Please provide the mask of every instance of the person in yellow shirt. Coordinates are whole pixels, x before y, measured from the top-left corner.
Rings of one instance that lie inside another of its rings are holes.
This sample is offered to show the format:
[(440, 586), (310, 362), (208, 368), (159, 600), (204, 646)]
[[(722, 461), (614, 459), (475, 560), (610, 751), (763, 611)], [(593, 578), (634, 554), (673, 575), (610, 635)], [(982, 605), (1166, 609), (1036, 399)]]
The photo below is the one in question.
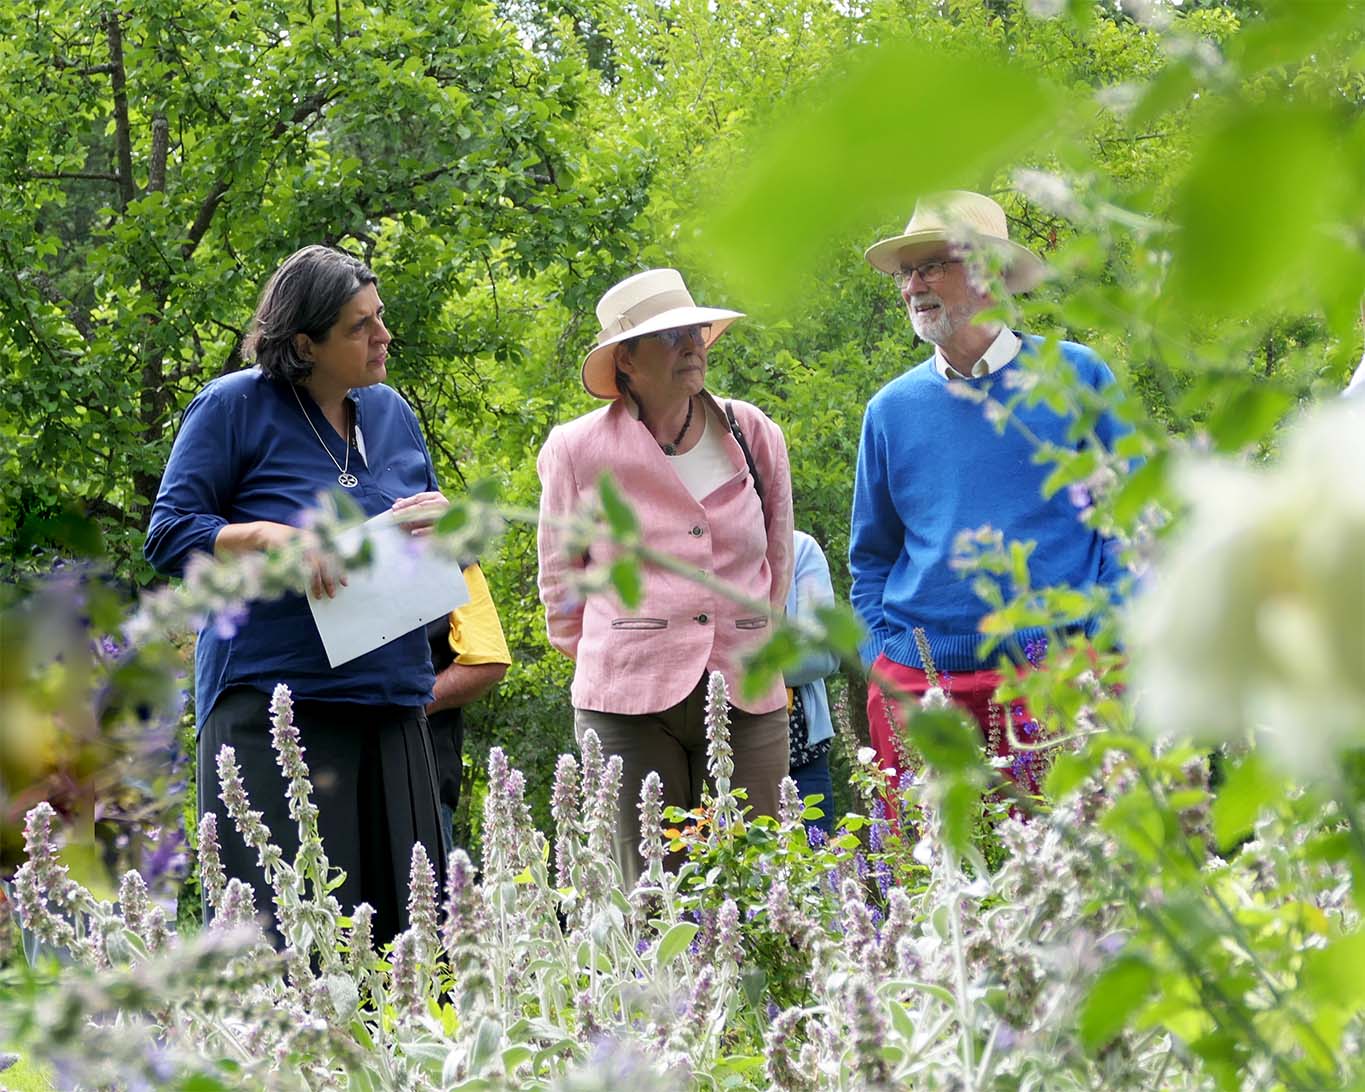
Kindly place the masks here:
[(512, 661), (501, 624), (484, 576), (477, 562), (463, 568), (470, 601), (428, 625), (427, 631), (436, 677), (433, 689), (433, 700), (426, 709), (435, 756), (446, 853), (453, 847), (453, 821), (461, 790), (464, 707), (488, 693), (504, 676)]

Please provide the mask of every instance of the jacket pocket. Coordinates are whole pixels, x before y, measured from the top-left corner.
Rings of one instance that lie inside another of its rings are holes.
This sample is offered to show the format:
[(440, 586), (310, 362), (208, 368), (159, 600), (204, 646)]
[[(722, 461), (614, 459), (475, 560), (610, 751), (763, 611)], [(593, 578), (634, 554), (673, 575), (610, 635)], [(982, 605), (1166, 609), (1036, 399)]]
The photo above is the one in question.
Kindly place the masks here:
[(611, 628), (619, 630), (650, 630), (663, 629), (668, 626), (668, 620), (660, 618), (640, 618), (619, 618), (612, 621)]
[(756, 630), (768, 627), (769, 621), (767, 617), (738, 618), (735, 623), (736, 628), (743, 630)]

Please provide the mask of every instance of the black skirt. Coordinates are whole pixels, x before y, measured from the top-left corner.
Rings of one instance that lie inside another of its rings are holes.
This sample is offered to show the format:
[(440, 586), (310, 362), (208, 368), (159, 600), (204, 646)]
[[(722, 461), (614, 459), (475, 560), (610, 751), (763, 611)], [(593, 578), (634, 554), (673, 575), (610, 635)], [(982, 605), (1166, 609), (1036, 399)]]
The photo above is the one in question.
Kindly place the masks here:
[[(434, 757), (425, 714), (421, 708), (303, 700), (294, 702), (294, 718), (310, 773), (322, 844), (331, 865), (346, 872), (346, 879), (333, 893), (347, 915), (362, 901), (374, 907), (374, 943), (382, 945), (407, 928), (408, 881), (412, 847), (422, 842), (438, 879), (438, 901), (444, 874)], [(255, 852), (247, 847), (219, 798), (217, 755), (223, 745), (233, 746), (252, 809), (258, 810), (287, 861), (292, 861), (299, 847), (297, 825), (288, 815), (284, 780), (271, 745), (270, 696), (247, 686), (226, 689), (201, 727), (198, 743), (198, 814), (216, 813), (224, 872), (253, 885), (258, 913), (273, 919), (273, 894), (257, 864)], [(271, 939), (278, 945), (272, 922)]]

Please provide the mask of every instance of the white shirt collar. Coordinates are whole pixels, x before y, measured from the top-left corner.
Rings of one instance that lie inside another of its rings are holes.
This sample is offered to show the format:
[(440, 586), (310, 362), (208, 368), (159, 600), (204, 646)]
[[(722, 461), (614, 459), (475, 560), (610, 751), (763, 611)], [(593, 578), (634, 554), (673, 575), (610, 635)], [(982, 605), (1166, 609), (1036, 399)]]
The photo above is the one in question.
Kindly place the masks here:
[(935, 348), (934, 357), (935, 369), (943, 379), (978, 379), (991, 375), (1012, 361), (1018, 354), (1022, 344), (1020, 339), (1008, 326), (1002, 325), (1000, 331), (979, 360), (974, 363), (968, 375), (961, 373), (948, 362), (938, 347)]

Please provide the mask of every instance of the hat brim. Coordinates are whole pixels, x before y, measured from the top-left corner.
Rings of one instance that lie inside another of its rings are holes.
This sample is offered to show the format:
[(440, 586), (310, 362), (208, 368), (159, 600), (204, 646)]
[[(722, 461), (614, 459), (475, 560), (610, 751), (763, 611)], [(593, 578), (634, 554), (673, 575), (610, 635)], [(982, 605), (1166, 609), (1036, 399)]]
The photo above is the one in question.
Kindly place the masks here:
[(615, 378), (614, 350), (616, 345), (628, 340), (671, 329), (695, 325), (710, 326), (706, 342), (707, 349), (714, 344), (734, 320), (745, 317), (743, 313), (718, 308), (684, 307), (662, 312), (632, 328), (598, 344), (586, 357), (582, 366), (582, 379), (585, 389), (595, 397), (602, 399), (614, 399), (621, 396)]
[[(961, 236), (937, 229), (910, 233), (882, 240), (865, 250), (865, 258), (875, 269), (888, 274), (895, 274), (908, 262), (912, 263), (946, 243), (963, 243)], [(1006, 287), (1013, 292), (1026, 292), (1037, 286), (1046, 277), (1048, 268), (1042, 259), (1024, 247), (1010, 240), (974, 235), (969, 240), (971, 246), (995, 249), (1005, 256), (1004, 277)]]

